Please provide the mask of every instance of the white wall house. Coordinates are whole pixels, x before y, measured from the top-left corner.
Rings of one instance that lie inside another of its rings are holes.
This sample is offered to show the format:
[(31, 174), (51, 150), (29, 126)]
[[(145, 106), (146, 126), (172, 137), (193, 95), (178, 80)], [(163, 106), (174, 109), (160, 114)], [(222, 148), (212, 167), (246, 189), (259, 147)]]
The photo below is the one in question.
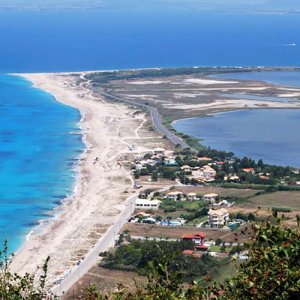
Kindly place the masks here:
[(140, 199), (139, 197), (135, 202), (135, 208), (138, 209), (159, 209), (159, 207), (162, 202), (158, 200)]
[(161, 148), (155, 148), (154, 150), (153, 148), (153, 153), (156, 155), (161, 155), (165, 154), (166, 150), (167, 149)]
[(215, 203), (218, 196), (218, 194), (212, 193), (208, 194), (206, 194), (203, 196), (203, 200), (206, 201), (211, 202), (209, 203), (213, 204)]
[(182, 198), (183, 194), (184, 193), (177, 191), (173, 191), (175, 192), (169, 192), (166, 196), (167, 199), (177, 201), (178, 197), (181, 196)]
[(202, 170), (205, 178), (210, 179), (214, 179), (216, 175), (216, 171), (211, 167), (208, 165), (206, 165), (202, 167)]
[(229, 219), (229, 214), (227, 210), (223, 208), (219, 208), (221, 209), (210, 209), (208, 213), (208, 220), (211, 227), (214, 227), (221, 228), (226, 224)]
[(192, 201), (198, 200), (197, 195), (196, 193), (190, 192), (192, 193), (188, 193), (187, 196), (187, 200)]

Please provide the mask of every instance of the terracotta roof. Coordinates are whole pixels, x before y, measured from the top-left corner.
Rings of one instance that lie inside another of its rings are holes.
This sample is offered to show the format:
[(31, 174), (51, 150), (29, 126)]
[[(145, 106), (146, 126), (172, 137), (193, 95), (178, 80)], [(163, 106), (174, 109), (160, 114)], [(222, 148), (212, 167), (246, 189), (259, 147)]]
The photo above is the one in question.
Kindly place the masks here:
[(222, 208), (218, 209), (210, 209), (208, 213), (209, 216), (212, 215), (222, 216), (228, 214), (228, 210), (224, 209), (225, 208)]
[(200, 258), (202, 256), (198, 253), (193, 252), (195, 251), (189, 250), (185, 250), (181, 253), (185, 255), (190, 255), (196, 258)]
[(202, 237), (200, 238), (205, 238), (206, 236), (204, 233), (200, 232), (199, 233), (193, 234), (186, 234), (181, 237), (184, 239), (188, 239), (197, 238)]
[(256, 170), (253, 168), (243, 168), (242, 171), (247, 172), (252, 172)]
[(209, 247), (205, 245), (198, 245), (200, 246), (195, 246), (196, 249), (207, 250)]
[(209, 193), (211, 194), (206, 194), (202, 197), (218, 197), (218, 194), (214, 193)]
[(214, 160), (208, 157), (199, 157), (198, 160), (201, 161), (211, 161)]

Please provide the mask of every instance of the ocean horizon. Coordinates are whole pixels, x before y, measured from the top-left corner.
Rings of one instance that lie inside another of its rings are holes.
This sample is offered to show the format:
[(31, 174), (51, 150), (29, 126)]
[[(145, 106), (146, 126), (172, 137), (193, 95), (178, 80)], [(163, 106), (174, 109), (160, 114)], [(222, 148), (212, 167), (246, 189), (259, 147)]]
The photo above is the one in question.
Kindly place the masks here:
[(58, 11), (53, 10), (37, 11), (0, 10), (0, 38), (4, 46), (0, 48), (0, 73), (55, 72), (65, 72), (160, 67), (205, 66), (299, 66), (300, 42), (300, 37), (297, 30), (300, 26), (300, 18), (296, 15), (269, 15), (204, 13), (197, 11), (172, 8), (159, 10), (159, 4), (157, 9), (114, 9), (92, 10)]

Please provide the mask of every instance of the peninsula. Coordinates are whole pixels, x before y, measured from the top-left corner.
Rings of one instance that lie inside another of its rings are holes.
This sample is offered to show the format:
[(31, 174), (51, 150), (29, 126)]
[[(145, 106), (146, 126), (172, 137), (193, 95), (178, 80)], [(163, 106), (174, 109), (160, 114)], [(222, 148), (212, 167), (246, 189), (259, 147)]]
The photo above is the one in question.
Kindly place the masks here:
[[(134, 202), (139, 192), (130, 166), (137, 156), (142, 156), (160, 147), (173, 151), (177, 148), (185, 148), (189, 146), (186, 141), (176, 135), (170, 126), (172, 121), (180, 118), (203, 115), (210, 113), (241, 109), (262, 108), (300, 108), (300, 89), (283, 87), (257, 81), (249, 81), (214, 79), (208, 76), (220, 73), (264, 71), (278, 70), (273, 68), (194, 68), (128, 70), (122, 71), (108, 71), (73, 73), (25, 74), (21, 75), (33, 83), (35, 87), (51, 93), (57, 100), (80, 110), (82, 117), (80, 125), (86, 147), (86, 151), (79, 161), (77, 184), (73, 195), (67, 199), (53, 212), (54, 216), (43, 227), (39, 227), (29, 236), (27, 241), (13, 259), (12, 270), (18, 272), (33, 272), (50, 256), (48, 284), (50, 288), (69, 276), (79, 263), (83, 265), (93, 249), (105, 250), (114, 245), (118, 232), (127, 221), (133, 211)], [(243, 98), (239, 99), (223, 96), (234, 93), (255, 95), (257, 99)], [(282, 97), (294, 100), (281, 102), (269, 100), (260, 101), (259, 97)], [(168, 189), (171, 184), (159, 183), (160, 187)], [(78, 278), (83, 275), (85, 268), (82, 266), (82, 273), (77, 273)], [(97, 262), (97, 255), (89, 263), (90, 264)], [(285, 70), (298, 70), (295, 68), (281, 68)], [(103, 236), (107, 242), (103, 244)], [(73, 276), (73, 281), (78, 279)]]

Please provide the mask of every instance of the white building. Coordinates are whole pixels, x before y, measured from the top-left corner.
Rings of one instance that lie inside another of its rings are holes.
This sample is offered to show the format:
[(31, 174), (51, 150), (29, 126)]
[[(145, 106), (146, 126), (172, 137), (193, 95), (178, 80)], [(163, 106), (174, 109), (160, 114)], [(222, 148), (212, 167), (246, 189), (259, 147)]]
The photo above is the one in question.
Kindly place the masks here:
[(184, 165), (181, 167), (181, 171), (182, 170), (186, 173), (191, 172), (191, 168), (192, 169), (189, 165)]
[(207, 194), (203, 196), (203, 200), (206, 201), (211, 202), (209, 203), (213, 204), (215, 203), (218, 196), (218, 194), (212, 193), (208, 194)]
[(137, 198), (135, 201), (135, 208), (138, 209), (159, 209), (159, 207), (162, 202), (158, 200), (153, 200)]
[(226, 224), (229, 219), (229, 214), (227, 210), (223, 208), (219, 208), (221, 209), (210, 209), (208, 213), (208, 220), (211, 227), (214, 227), (221, 228)]
[(187, 200), (192, 201), (198, 200), (197, 195), (196, 193), (191, 193), (193, 192), (187, 194)]
[(210, 166), (208, 165), (206, 165), (202, 167), (203, 174), (205, 178), (210, 179), (214, 179), (216, 175), (216, 171)]
[(164, 155), (166, 151), (166, 149), (162, 148), (157, 148), (153, 149), (154, 154), (157, 155)]
[(173, 191), (175, 192), (169, 192), (166, 196), (167, 199), (177, 201), (179, 197), (182, 197), (183, 195), (183, 193), (178, 191)]
[(192, 176), (188, 177), (191, 179), (194, 179), (198, 181), (199, 182), (211, 182), (215, 180), (216, 172), (211, 166), (207, 165), (204, 166), (198, 170), (194, 171), (192, 171)]

